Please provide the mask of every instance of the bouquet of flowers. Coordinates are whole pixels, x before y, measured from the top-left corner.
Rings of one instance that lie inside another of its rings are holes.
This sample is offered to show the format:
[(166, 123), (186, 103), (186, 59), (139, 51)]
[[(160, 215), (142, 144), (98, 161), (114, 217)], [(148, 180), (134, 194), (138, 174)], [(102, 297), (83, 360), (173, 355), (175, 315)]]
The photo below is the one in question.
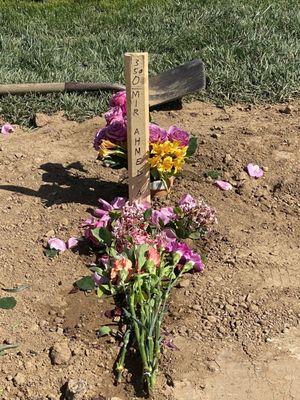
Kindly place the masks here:
[[(197, 146), (197, 139), (191, 136), (185, 131), (174, 125), (167, 130), (164, 129), (155, 124), (149, 123), (150, 143), (149, 159), (151, 178), (152, 181), (162, 181), (166, 189), (169, 187), (170, 178), (174, 176), (181, 171), (187, 159), (195, 153)], [(114, 95), (110, 101), (110, 109), (104, 114), (106, 121), (106, 126), (97, 132), (94, 141), (94, 148), (98, 151), (99, 157), (103, 162), (104, 165), (113, 168), (127, 168), (127, 130), (126, 107), (126, 94), (124, 90)]]
[(190, 247), (183, 239), (188, 238), (201, 238), (209, 232), (216, 221), (215, 210), (211, 208), (202, 200), (195, 200), (191, 195), (185, 195), (175, 207), (164, 207), (160, 209), (152, 209), (148, 203), (135, 203), (131, 205), (122, 198), (117, 198), (111, 203), (99, 199), (101, 207), (93, 211), (93, 216), (84, 222), (84, 234), (97, 254), (97, 261), (96, 266), (92, 267), (93, 274), (92, 278), (99, 296), (105, 293), (122, 296), (123, 302), (122, 320), (123, 324), (123, 343), (116, 366), (117, 382), (121, 379), (127, 349), (129, 345), (136, 346), (139, 352), (143, 366), (143, 380), (151, 393), (155, 384), (158, 368), (162, 340), (161, 327), (168, 300), (172, 287), (176, 285), (182, 275), (189, 271), (201, 272), (204, 268), (201, 256)]

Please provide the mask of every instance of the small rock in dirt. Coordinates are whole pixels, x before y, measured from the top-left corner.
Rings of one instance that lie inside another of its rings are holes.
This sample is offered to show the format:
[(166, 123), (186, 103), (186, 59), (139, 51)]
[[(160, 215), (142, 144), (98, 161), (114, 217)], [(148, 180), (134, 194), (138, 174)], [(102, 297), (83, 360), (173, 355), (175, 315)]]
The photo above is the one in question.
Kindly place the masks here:
[(25, 384), (26, 380), (25, 375), (21, 373), (17, 373), (13, 379), (13, 382), (15, 386), (20, 386)]
[(121, 398), (117, 397), (113, 397), (109, 398), (109, 400), (123, 400)]
[(224, 157), (223, 161), (224, 161), (225, 164), (229, 164), (232, 160), (232, 156), (231, 155), (227, 153)]
[(293, 108), (291, 105), (288, 105), (284, 108), (279, 110), (281, 113), (288, 114), (292, 114)]
[(189, 287), (190, 283), (190, 280), (188, 279), (183, 279), (179, 282), (178, 287), (181, 288), (185, 288)]
[(88, 387), (87, 383), (84, 380), (70, 379), (67, 384), (67, 388), (65, 394), (65, 400), (77, 400), (81, 399), (83, 394), (87, 391)]
[(229, 313), (233, 313), (235, 310), (235, 308), (231, 305), (227, 303), (226, 306), (226, 311)]
[(218, 329), (218, 331), (222, 334), (224, 334), (226, 331), (224, 327), (223, 326), (219, 326)]
[(202, 311), (202, 307), (199, 305), (196, 304), (192, 306), (192, 309), (196, 311)]
[(50, 350), (50, 357), (52, 364), (57, 365), (67, 364), (69, 362), (72, 355), (69, 347), (67, 342), (63, 341), (65, 342), (59, 342), (55, 343), (53, 347)]
[(49, 230), (49, 231), (45, 233), (44, 237), (49, 238), (50, 238), (55, 235), (55, 231), (53, 229)]
[(229, 305), (233, 305), (235, 303), (235, 299), (233, 297), (229, 297), (227, 300), (227, 302)]
[(211, 137), (217, 139), (218, 139), (222, 136), (221, 135), (220, 133), (213, 132), (212, 134), (211, 132)]
[(214, 363), (216, 362), (208, 362), (206, 365), (208, 370), (211, 372), (217, 372), (218, 370), (218, 368), (216, 364)]
[(248, 177), (247, 173), (243, 171), (242, 171), (236, 175), (235, 178), (238, 181), (243, 181), (247, 179)]
[(255, 313), (259, 311), (259, 307), (256, 305), (251, 303), (248, 308), (249, 311), (251, 312), (255, 312)]
[(213, 324), (217, 322), (217, 318), (214, 316), (207, 316), (206, 319)]
[(24, 155), (22, 153), (18, 152), (19, 153), (15, 153), (14, 156), (19, 159), (20, 158), (24, 157)]

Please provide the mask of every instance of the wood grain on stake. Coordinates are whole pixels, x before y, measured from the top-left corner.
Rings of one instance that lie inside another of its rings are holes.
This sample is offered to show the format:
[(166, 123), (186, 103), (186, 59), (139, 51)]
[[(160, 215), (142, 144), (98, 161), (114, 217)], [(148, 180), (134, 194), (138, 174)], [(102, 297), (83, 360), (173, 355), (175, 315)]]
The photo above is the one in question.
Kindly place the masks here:
[(128, 157), (129, 189), (129, 201), (150, 201), (150, 166), (148, 162), (149, 152), (149, 99), (148, 76), (148, 53), (126, 53), (124, 57), (125, 63), (126, 96), (127, 118), (127, 135)]

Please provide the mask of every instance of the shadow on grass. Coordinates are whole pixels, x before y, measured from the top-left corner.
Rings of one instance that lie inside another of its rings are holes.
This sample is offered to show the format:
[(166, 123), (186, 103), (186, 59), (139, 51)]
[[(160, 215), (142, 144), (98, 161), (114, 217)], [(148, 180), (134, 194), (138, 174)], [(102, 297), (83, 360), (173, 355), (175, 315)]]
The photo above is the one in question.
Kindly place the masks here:
[(80, 172), (87, 172), (79, 161), (65, 167), (61, 164), (57, 163), (49, 163), (43, 164), (39, 167), (45, 171), (42, 176), (43, 183), (38, 190), (14, 185), (0, 185), (0, 190), (5, 190), (30, 196), (41, 198), (44, 203), (47, 207), (57, 204), (70, 203), (76, 203), (95, 206), (99, 197), (109, 201), (118, 196), (127, 197), (128, 193), (127, 185), (125, 184), (109, 181), (98, 180), (95, 178), (84, 177), (74, 174), (69, 170), (74, 169)]

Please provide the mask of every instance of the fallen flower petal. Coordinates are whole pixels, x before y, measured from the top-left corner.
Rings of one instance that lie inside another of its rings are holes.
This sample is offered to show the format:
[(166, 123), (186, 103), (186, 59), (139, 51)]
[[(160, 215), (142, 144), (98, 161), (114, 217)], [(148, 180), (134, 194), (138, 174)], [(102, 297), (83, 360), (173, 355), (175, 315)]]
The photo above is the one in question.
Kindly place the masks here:
[(14, 130), (13, 126), (8, 123), (4, 124), (1, 128), (1, 133), (6, 136), (13, 132), (14, 132)]
[(246, 168), (249, 175), (250, 176), (256, 178), (261, 178), (264, 174), (263, 170), (257, 165), (255, 165), (251, 163), (249, 163)]
[(78, 245), (78, 241), (77, 238), (73, 237), (70, 237), (67, 242), (67, 248), (70, 249), (71, 249), (77, 246)]
[(230, 190), (232, 189), (232, 185), (228, 182), (220, 180), (216, 180), (218, 181), (215, 181), (215, 183), (220, 189), (225, 190), (225, 191)]
[(67, 248), (67, 247), (64, 241), (60, 239), (56, 238), (52, 238), (48, 240), (48, 244), (50, 249), (53, 249), (62, 252), (66, 250)]

